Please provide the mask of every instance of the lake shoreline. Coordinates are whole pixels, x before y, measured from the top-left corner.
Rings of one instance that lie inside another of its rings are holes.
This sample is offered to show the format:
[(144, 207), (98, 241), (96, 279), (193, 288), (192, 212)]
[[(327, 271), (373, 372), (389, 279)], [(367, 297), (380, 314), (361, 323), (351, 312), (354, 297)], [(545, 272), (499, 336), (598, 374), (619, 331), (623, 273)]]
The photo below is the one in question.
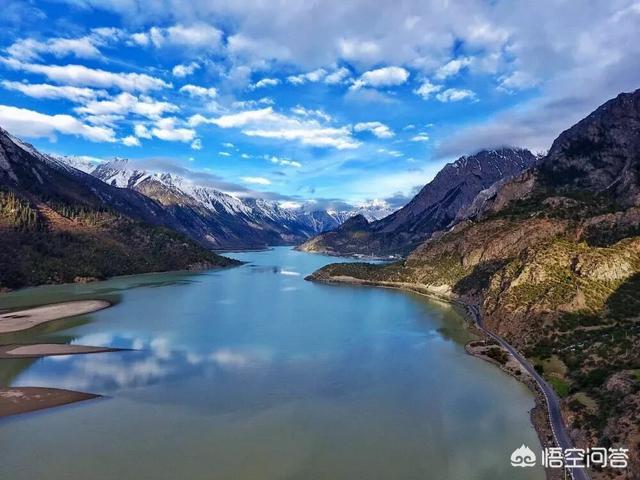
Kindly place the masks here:
[[(14, 293), (25, 289), (52, 286), (75, 285), (80, 285), (101, 282), (121, 278), (144, 275), (155, 275), (180, 272), (191, 273), (198, 273), (210, 271), (219, 271), (239, 267), (245, 264), (245, 262), (233, 259), (227, 259), (232, 261), (229, 264), (221, 266), (203, 265), (196, 264), (192, 265), (187, 268), (179, 270), (165, 270), (151, 271), (109, 276), (105, 278), (89, 277), (76, 277), (73, 282), (57, 282), (23, 285), (16, 288), (10, 288), (4, 286), (0, 287), (0, 300), (3, 294)], [(230, 250), (225, 253), (233, 253)]]
[[(475, 315), (468, 308), (472, 305), (462, 299), (448, 295), (443, 291), (423, 288), (410, 284), (386, 282), (378, 282), (360, 279), (353, 277), (341, 276), (330, 279), (314, 277), (312, 273), (304, 280), (331, 285), (346, 285), (382, 288), (417, 294), (433, 300), (444, 302), (463, 310), (462, 314), (469, 320), (468, 327), (475, 335), (487, 341), (491, 338), (477, 326)], [(528, 375), (517, 375), (512, 368), (506, 368), (497, 361), (487, 356), (474, 351), (469, 345), (476, 340), (472, 340), (465, 345), (465, 352), (469, 355), (489, 363), (497, 367), (504, 373), (527, 387), (534, 395), (534, 406), (529, 413), (531, 424), (535, 430), (542, 447), (554, 446), (553, 437), (545, 397), (535, 381)], [(544, 468), (547, 480), (559, 480), (563, 478), (560, 470)]]

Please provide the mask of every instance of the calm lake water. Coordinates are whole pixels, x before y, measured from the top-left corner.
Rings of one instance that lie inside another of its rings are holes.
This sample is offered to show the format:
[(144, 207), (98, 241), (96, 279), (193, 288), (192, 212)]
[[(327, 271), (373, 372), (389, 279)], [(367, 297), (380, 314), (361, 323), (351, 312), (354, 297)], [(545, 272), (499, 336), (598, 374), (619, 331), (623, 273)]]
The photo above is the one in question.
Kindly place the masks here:
[(304, 276), (337, 259), (277, 248), (269, 251), (230, 254), (249, 263), (236, 269), (203, 273), (174, 273), (124, 277), (93, 284), (32, 288), (0, 296), (0, 309), (87, 298), (102, 298), (117, 302), (112, 308), (70, 320), (61, 320), (25, 334), (0, 337), (0, 342), (49, 341), (130, 348), (135, 351), (0, 362), (0, 385), (59, 387), (103, 394), (106, 398), (0, 420), (0, 479), (214, 479), (218, 480), (403, 479), (544, 479), (542, 469), (513, 469), (509, 464), (509, 454), (523, 443), (539, 451), (539, 443), (527, 416), (534, 399), (526, 388), (492, 366), (465, 354), (463, 346), (470, 339), (462, 318), (452, 307), (399, 291), (370, 288), (319, 285), (304, 281)]

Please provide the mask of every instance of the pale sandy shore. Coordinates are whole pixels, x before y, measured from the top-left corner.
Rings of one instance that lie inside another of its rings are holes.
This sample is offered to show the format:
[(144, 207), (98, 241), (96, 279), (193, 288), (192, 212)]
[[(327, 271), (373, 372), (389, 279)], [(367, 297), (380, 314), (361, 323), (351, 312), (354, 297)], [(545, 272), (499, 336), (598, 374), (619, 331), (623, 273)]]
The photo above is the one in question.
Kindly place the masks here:
[(81, 345), (55, 344), (49, 344), (44, 343), (40, 344), (28, 344), (0, 345), (0, 359), (25, 358), (35, 358), (47, 356), (96, 353), (105, 352), (117, 351), (117, 349), (106, 347), (87, 346)]
[(2, 417), (44, 409), (99, 397), (99, 395), (60, 389), (36, 387), (13, 387), (11, 388), (0, 388), (0, 417)]
[(109, 302), (102, 300), (86, 300), (82, 301), (74, 301), (54, 304), (0, 314), (0, 334), (16, 332), (29, 329), (42, 324), (59, 319), (81, 315), (97, 311), (112, 306)]

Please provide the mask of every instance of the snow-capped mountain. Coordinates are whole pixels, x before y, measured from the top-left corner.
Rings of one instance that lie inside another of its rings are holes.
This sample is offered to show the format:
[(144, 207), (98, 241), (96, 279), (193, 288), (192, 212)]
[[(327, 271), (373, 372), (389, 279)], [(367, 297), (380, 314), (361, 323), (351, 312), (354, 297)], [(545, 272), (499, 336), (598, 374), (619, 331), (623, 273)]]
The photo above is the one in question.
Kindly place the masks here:
[(354, 209), (321, 209), (312, 201), (291, 208), (279, 202), (256, 198), (240, 198), (207, 186), (198, 185), (186, 179), (167, 172), (155, 172), (137, 168), (127, 159), (117, 158), (110, 161), (95, 162), (85, 157), (57, 157), (58, 161), (86, 172), (112, 186), (137, 191), (161, 204), (177, 218), (186, 232), (203, 243), (220, 249), (253, 248), (281, 244), (296, 244), (304, 241), (314, 235), (336, 228), (349, 218), (357, 214), (362, 214), (370, 220), (382, 218), (391, 211), (385, 202), (376, 201), (361, 205)]

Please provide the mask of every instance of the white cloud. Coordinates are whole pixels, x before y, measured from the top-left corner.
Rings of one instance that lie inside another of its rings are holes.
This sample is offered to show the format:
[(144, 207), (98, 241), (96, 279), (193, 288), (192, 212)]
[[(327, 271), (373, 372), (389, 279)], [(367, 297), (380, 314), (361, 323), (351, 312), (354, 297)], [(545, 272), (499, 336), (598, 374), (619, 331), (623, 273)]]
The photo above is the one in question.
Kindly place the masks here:
[(299, 85), (303, 84), (307, 82), (318, 82), (325, 78), (327, 74), (326, 70), (322, 68), (310, 72), (296, 75), (292, 75), (287, 77), (287, 81), (295, 85)]
[(137, 137), (147, 139), (151, 139), (152, 135), (144, 124), (135, 124), (134, 127), (134, 132)]
[(296, 115), (304, 117), (314, 117), (328, 122), (332, 120), (332, 117), (325, 112), (321, 110), (317, 109), (308, 109), (300, 105), (295, 106), (290, 110)]
[(379, 57), (381, 50), (380, 46), (375, 42), (368, 40), (361, 41), (350, 39), (341, 39), (338, 44), (340, 55), (345, 59), (358, 62), (370, 62)]
[(421, 134), (416, 135), (411, 138), (411, 141), (416, 142), (425, 142), (429, 141), (429, 137), (428, 135), (424, 133), (419, 133)]
[(228, 142), (224, 142), (223, 144), (222, 142), (222, 146), (226, 148), (235, 148), (235, 145), (232, 143)]
[(94, 142), (116, 142), (114, 129), (88, 125), (72, 116), (63, 114), (53, 115), (45, 114), (31, 110), (4, 105), (0, 105), (0, 124), (15, 135), (28, 137), (39, 138), (47, 137), (54, 140), (57, 133), (79, 136)]
[(192, 74), (201, 66), (196, 62), (192, 62), (187, 64), (180, 64), (173, 67), (172, 72), (173, 75), (178, 78), (183, 78)]
[(197, 138), (191, 143), (190, 148), (197, 151), (202, 150), (202, 148), (203, 148), (201, 139)]
[(230, 157), (231, 155), (231, 153), (225, 151), (222, 151), (218, 152), (218, 155), (226, 157)]
[(166, 117), (168, 118), (163, 118), (155, 122), (155, 126), (151, 129), (151, 133), (157, 138), (167, 141), (191, 142), (194, 140), (196, 133), (194, 129), (178, 127), (179, 121), (174, 117)]
[(44, 54), (50, 54), (58, 57), (62, 57), (72, 55), (78, 58), (97, 58), (101, 56), (96, 44), (102, 43), (99, 36), (86, 36), (79, 38), (53, 38), (43, 42), (29, 38), (16, 41), (6, 49), (7, 53), (14, 58), (27, 61), (38, 59)]
[(401, 157), (405, 155), (401, 152), (396, 150), (390, 150), (383, 148), (377, 149), (378, 153), (382, 153), (395, 157)]
[(508, 92), (513, 92), (519, 90), (523, 90), (535, 87), (540, 83), (534, 76), (529, 73), (520, 71), (515, 71), (507, 75), (500, 77), (499, 82), (498, 89)]
[(444, 103), (449, 102), (455, 102), (467, 99), (474, 100), (477, 98), (475, 93), (473, 91), (466, 89), (449, 88), (436, 95), (436, 97), (439, 101)]
[(380, 122), (375, 121), (373, 122), (364, 122), (358, 123), (354, 126), (354, 130), (357, 132), (369, 131), (374, 135), (379, 138), (392, 138), (395, 134), (388, 126)]
[(449, 77), (453, 76), (457, 74), (464, 68), (471, 64), (471, 58), (465, 57), (451, 60), (441, 67), (436, 71), (435, 78), (439, 80), (443, 80)]
[(111, 88), (116, 88), (126, 91), (137, 91), (144, 92), (171, 87), (171, 85), (161, 79), (144, 74), (134, 73), (116, 73), (103, 70), (90, 68), (82, 65), (44, 65), (28, 63), (24, 63), (14, 59), (0, 58), (0, 62), (14, 70), (19, 70), (43, 75), (52, 81), (65, 85), (84, 87)]
[(196, 23), (188, 26), (181, 24), (177, 24), (167, 28), (153, 27), (146, 32), (138, 32), (130, 36), (133, 42), (141, 46), (153, 45), (157, 48), (168, 47), (184, 47), (197, 49), (202, 48), (206, 48), (210, 50), (216, 50), (220, 45), (223, 36), (222, 31), (206, 23)]
[(442, 86), (433, 84), (428, 80), (425, 80), (420, 86), (420, 87), (413, 92), (420, 96), (425, 100), (430, 98), (432, 94), (439, 92), (442, 88)]
[(271, 181), (266, 178), (262, 177), (246, 176), (245, 177), (241, 177), (241, 180), (245, 183), (249, 184), (266, 185), (270, 185)]
[(134, 136), (130, 135), (130, 136), (125, 137), (122, 139), (122, 143), (127, 146), (141, 146), (141, 144), (138, 138)]
[(110, 99), (89, 101), (85, 106), (77, 107), (75, 111), (82, 114), (99, 116), (106, 115), (120, 115), (125, 116), (129, 114), (134, 114), (153, 119), (158, 118), (165, 114), (178, 111), (180, 107), (168, 102), (155, 100), (150, 97), (146, 96), (137, 97), (127, 92), (124, 92)]
[(324, 78), (324, 83), (331, 85), (339, 84), (344, 82), (350, 77), (351, 73), (346, 67), (342, 67), (329, 74)]
[(263, 97), (257, 100), (249, 100), (235, 101), (230, 105), (234, 109), (241, 110), (258, 108), (258, 106), (265, 105), (273, 105), (275, 104), (274, 100), (268, 97)]
[(40, 99), (64, 99), (69, 101), (82, 103), (100, 97), (104, 97), (108, 95), (106, 91), (102, 90), (97, 90), (86, 88), (67, 86), (59, 86), (47, 84), (31, 84), (4, 80), (1, 85), (6, 89), (20, 92), (30, 97)]
[(361, 77), (354, 82), (351, 88), (355, 90), (364, 87), (388, 87), (401, 85), (406, 82), (409, 77), (409, 72), (404, 68), (395, 66), (391, 66), (365, 72)]
[(188, 95), (192, 97), (215, 98), (218, 94), (217, 89), (213, 87), (207, 88), (199, 86), (188, 84), (181, 87), (179, 91)]
[(288, 166), (296, 168), (301, 168), (302, 164), (299, 162), (291, 160), (285, 158), (281, 158), (273, 156), (270, 157), (266, 156), (271, 163), (283, 166)]
[(273, 86), (275, 86), (281, 83), (279, 79), (275, 78), (263, 78), (251, 86), (252, 89), (256, 89), (268, 87)]
[(189, 120), (189, 124), (193, 127), (203, 124), (214, 124), (221, 128), (242, 128), (242, 132), (247, 136), (296, 141), (306, 145), (318, 147), (332, 147), (340, 150), (345, 149), (356, 148), (361, 144), (352, 138), (350, 127), (332, 127), (324, 125), (316, 119), (304, 119), (296, 117), (290, 117), (274, 111), (272, 107), (262, 109), (245, 111), (221, 116), (216, 118), (207, 118), (199, 114), (192, 116)]

